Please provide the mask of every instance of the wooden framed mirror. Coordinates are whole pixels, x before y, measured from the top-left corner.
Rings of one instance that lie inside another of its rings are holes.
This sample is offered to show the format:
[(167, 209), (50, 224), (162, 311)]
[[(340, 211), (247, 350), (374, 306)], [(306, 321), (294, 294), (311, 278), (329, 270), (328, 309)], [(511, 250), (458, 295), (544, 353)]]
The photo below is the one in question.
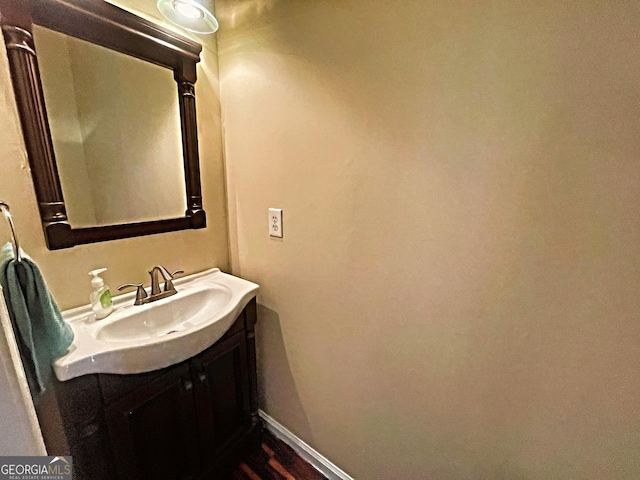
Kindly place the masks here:
[[(202, 204), (195, 103), (196, 64), (200, 61), (201, 45), (102, 0), (0, 0), (0, 18), (15, 95), (47, 245), (52, 250), (83, 244), (179, 230), (206, 227), (206, 217)], [(48, 49), (55, 57), (45, 58)], [(88, 71), (93, 64), (98, 70)], [(151, 90), (157, 83), (159, 91)], [(43, 70), (49, 66), (56, 71)]]

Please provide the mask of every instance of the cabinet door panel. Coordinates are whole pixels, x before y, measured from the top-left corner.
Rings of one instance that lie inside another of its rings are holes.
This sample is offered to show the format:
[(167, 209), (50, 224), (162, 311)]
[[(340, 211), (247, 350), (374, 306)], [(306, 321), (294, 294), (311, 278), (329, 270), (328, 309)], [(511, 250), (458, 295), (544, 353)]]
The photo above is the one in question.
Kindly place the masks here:
[(182, 365), (145, 386), (122, 398), (108, 407), (106, 414), (121, 479), (177, 480), (191, 478), (200, 469), (197, 453), (197, 432), (195, 425), (192, 385), (188, 365)]
[(215, 346), (194, 359), (192, 363), (193, 377), (197, 382), (195, 397), (199, 423), (202, 456), (204, 463), (210, 463), (230, 443), (250, 427), (249, 396), (246, 344), (245, 333), (241, 332)]

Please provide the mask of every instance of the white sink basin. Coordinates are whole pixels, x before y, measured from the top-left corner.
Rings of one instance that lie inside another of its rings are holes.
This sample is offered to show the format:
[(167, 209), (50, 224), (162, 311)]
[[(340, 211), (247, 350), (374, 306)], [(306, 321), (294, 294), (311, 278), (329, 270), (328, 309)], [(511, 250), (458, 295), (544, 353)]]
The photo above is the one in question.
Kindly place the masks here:
[(133, 306), (134, 292), (114, 297), (114, 312), (103, 320), (97, 320), (88, 305), (63, 312), (63, 316), (73, 329), (75, 336), (74, 342), (66, 355), (54, 361), (53, 367), (57, 378), (62, 381), (92, 373), (134, 374), (160, 369), (188, 359), (206, 349), (223, 336), (249, 301), (257, 294), (258, 285), (213, 269), (175, 280), (176, 295), (140, 306)]
[(123, 308), (120, 314), (110, 322), (106, 322), (97, 329), (95, 337), (99, 340), (106, 341), (144, 341), (185, 330), (205, 322), (211, 318), (212, 309), (218, 311), (228, 304), (232, 297), (230, 289), (224, 285), (211, 285), (201, 289), (187, 291), (182, 295), (176, 295), (163, 301), (159, 301), (136, 308)]

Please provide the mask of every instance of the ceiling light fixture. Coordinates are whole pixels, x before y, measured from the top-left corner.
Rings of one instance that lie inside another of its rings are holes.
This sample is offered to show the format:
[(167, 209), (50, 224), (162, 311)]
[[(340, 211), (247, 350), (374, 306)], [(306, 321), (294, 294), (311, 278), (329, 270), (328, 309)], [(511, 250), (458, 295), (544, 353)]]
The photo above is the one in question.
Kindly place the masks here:
[(196, 33), (207, 34), (215, 32), (218, 28), (218, 23), (210, 9), (205, 6), (207, 0), (157, 0), (157, 7), (164, 17), (173, 23), (185, 29)]

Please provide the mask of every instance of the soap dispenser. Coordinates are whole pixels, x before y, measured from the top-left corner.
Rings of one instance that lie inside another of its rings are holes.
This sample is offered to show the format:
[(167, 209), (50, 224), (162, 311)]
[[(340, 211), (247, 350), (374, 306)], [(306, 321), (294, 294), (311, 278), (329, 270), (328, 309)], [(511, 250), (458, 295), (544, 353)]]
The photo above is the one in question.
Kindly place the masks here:
[(91, 307), (96, 316), (96, 319), (102, 319), (109, 315), (113, 310), (113, 303), (109, 287), (105, 284), (103, 279), (99, 275), (106, 271), (108, 268), (99, 268), (88, 273), (93, 276), (91, 283), (93, 290), (90, 296)]

